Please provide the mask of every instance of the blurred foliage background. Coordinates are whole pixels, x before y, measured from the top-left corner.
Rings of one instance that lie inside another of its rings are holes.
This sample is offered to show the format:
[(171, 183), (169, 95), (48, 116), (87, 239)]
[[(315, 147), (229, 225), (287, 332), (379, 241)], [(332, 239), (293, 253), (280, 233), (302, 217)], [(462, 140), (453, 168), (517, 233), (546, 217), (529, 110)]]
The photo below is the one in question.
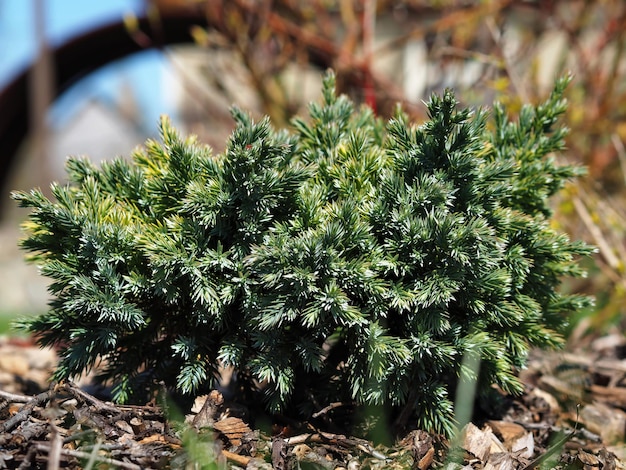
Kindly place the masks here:
[[(571, 341), (579, 342), (585, 336), (624, 326), (626, 291), (626, 3), (621, 0), (473, 0), (405, 1), (377, 0), (152, 0), (145, 3), (145, 12), (153, 26), (169, 15), (197, 15), (198, 23), (190, 28), (194, 44), (164, 48), (160, 50), (177, 79), (175, 124), (184, 131), (198, 134), (201, 139), (221, 151), (233, 124), (227, 109), (233, 102), (259, 116), (268, 114), (276, 126), (284, 126), (319, 94), (322, 73), (329, 66), (336, 70), (340, 91), (373, 108), (381, 116), (388, 117), (398, 102), (418, 123), (426, 117), (423, 102), (431, 94), (452, 86), (463, 105), (484, 106), (498, 98), (515, 113), (524, 102), (537, 103), (547, 96), (556, 77), (570, 72), (575, 77), (567, 92), (570, 104), (565, 123), (570, 129), (567, 152), (558, 157), (588, 166), (588, 176), (571, 184), (555, 202), (555, 226), (598, 247), (597, 256), (585, 262), (590, 273), (586, 281), (564, 282), (564, 289), (592, 294), (598, 299), (595, 309), (572, 321)], [(155, 45), (142, 29), (135, 14), (124, 17), (125, 33), (147, 49)], [(142, 110), (132, 106), (134, 97), (126, 95), (118, 107), (122, 116), (136, 116)], [(28, 183), (18, 177), (12, 183), (22, 189)]]

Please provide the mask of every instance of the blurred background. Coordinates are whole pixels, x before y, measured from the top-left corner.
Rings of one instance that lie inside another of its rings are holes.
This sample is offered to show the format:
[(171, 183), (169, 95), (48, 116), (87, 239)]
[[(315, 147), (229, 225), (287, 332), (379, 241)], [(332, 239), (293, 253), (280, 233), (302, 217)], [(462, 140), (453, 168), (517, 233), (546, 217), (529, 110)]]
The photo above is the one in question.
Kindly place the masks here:
[(623, 326), (626, 295), (626, 3), (622, 0), (440, 0), (436, 1), (338, 0), (113, 0), (87, 3), (81, 0), (0, 0), (0, 332), (15, 315), (36, 314), (46, 309), (46, 281), (37, 274), (36, 267), (26, 265), (17, 246), (19, 226), (26, 216), (8, 199), (12, 189), (47, 188), (51, 181), (64, 181), (63, 163), (68, 155), (87, 155), (95, 161), (128, 154), (147, 138), (157, 136), (158, 115), (168, 114), (181, 132), (194, 134), (220, 152), (233, 126), (228, 110), (232, 103), (252, 111), (255, 116), (269, 115), (277, 127), (288, 125), (289, 118), (304, 111), (308, 102), (319, 98), (322, 71), (331, 66), (337, 72), (339, 90), (372, 107), (381, 117), (388, 117), (398, 101), (418, 123), (426, 118), (423, 102), (431, 94), (452, 86), (463, 105), (482, 106), (499, 99), (515, 113), (524, 102), (536, 103), (546, 98), (556, 77), (570, 71), (575, 77), (567, 92), (570, 107), (564, 123), (571, 128), (567, 152), (557, 158), (588, 166), (588, 177), (570, 184), (554, 202), (554, 226), (599, 247), (597, 256), (585, 262), (590, 274), (586, 280), (565, 283), (563, 289), (596, 295), (597, 307), (573, 320), (570, 341)]

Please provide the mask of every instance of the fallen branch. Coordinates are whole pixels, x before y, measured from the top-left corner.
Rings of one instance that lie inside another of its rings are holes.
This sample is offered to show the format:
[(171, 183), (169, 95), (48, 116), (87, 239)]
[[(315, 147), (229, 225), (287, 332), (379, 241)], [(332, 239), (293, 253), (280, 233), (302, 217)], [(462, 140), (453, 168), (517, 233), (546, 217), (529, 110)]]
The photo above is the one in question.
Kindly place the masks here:
[[(94, 458), (99, 462), (110, 465), (129, 470), (142, 470), (141, 466), (112, 458), (100, 456), (93, 452), (89, 453), (67, 449), (61, 449), (60, 454), (64, 456), (88, 460)], [(34, 446), (37, 450), (49, 453), (52, 450), (50, 444), (46, 443), (38, 443)]]
[(4, 422), (0, 427), (0, 433), (4, 433), (9, 431), (26, 419), (32, 412), (35, 407), (40, 405), (49, 399), (51, 394), (52, 388), (31, 398), (22, 408), (22, 409), (9, 419)]
[(327, 413), (332, 410), (339, 407), (344, 406), (345, 406), (345, 403), (341, 402), (334, 402), (323, 408), (319, 411), (312, 414), (312, 417), (315, 418)]
[(73, 396), (78, 400), (84, 401), (95, 407), (97, 412), (107, 412), (115, 414), (121, 413), (119, 407), (107, 403), (97, 398), (82, 390), (75, 385), (71, 382), (64, 382), (60, 389), (67, 392)]
[(324, 432), (319, 432), (317, 433), (308, 433), (283, 439), (286, 444), (290, 446), (309, 442), (320, 443), (331, 443), (346, 448), (359, 450), (368, 454), (377, 459), (381, 460), (388, 461), (388, 457), (375, 449), (366, 440), (355, 438), (349, 438), (343, 435)]
[(226, 450), (222, 450), (222, 453), (227, 460), (242, 466), (245, 468), (253, 459), (252, 457), (240, 455)]
[(32, 396), (17, 394), (12, 393), (1, 390), (0, 391), (0, 398), (2, 398), (12, 403), (27, 403), (33, 399), (33, 397)]

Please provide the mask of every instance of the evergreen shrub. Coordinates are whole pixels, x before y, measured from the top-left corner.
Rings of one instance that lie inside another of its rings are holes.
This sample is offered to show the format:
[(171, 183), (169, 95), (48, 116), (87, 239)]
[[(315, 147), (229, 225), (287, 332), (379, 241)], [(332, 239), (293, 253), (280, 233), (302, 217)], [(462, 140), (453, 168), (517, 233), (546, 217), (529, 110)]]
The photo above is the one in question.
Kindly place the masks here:
[[(114, 384), (114, 398), (121, 402), (140, 399), (159, 381), (189, 395), (214, 385), (220, 366), (233, 366), (243, 391), (262, 394), (269, 411), (289, 410), (307, 416), (332, 402), (381, 405), (414, 419), (415, 426), (448, 434), (452, 428), (454, 387), (459, 378), (476, 374), (479, 392), (486, 393), (495, 384), (510, 394), (523, 390), (515, 374), (524, 364), (530, 347), (558, 347), (568, 313), (588, 305), (589, 299), (556, 291), (563, 276), (583, 276), (576, 259), (592, 250), (551, 228), (549, 198), (581, 170), (573, 166), (557, 164), (554, 153), (563, 149), (566, 131), (556, 120), (567, 109), (563, 94), (569, 79), (560, 79), (545, 104), (523, 107), (515, 120), (497, 103), (490, 113), (460, 108), (451, 90), (428, 101), (429, 121), (414, 126), (400, 109), (388, 123), (336, 93), (331, 72), (324, 79), (322, 104), (311, 104), (309, 118), (293, 120), (292, 130), (274, 130), (266, 118), (258, 122), (237, 108), (232, 111), (237, 125), (223, 153), (217, 155), (193, 138), (182, 138), (164, 118), (161, 123), (161, 142), (150, 140), (128, 160), (121, 157), (97, 166), (82, 157), (67, 160), (68, 185), (53, 184), (51, 200), (38, 190), (13, 193), (20, 205), (31, 209), (22, 246), (50, 280), (50, 311), (22, 321), (19, 326), (36, 336), (41, 346), (58, 346), (61, 360), (53, 378), (65, 380), (95, 368), (99, 382)], [(462, 368), (464, 354), (480, 355), (479, 372)]]

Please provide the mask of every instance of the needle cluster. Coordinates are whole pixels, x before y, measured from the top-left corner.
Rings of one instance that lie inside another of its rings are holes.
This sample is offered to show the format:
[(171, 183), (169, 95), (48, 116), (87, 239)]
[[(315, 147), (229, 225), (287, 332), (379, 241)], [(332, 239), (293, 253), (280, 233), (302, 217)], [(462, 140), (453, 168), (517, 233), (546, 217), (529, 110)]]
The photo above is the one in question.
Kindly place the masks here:
[[(71, 378), (96, 367), (98, 381), (113, 384), (116, 401), (139, 399), (160, 380), (188, 395), (214, 385), (220, 366), (234, 366), (241, 388), (263, 395), (269, 411), (292, 410), (307, 416), (333, 402), (383, 405), (414, 418), (420, 428), (446, 433), (452, 431), (454, 385), (461, 377), (477, 379), (479, 393), (496, 384), (510, 394), (522, 390), (515, 371), (524, 366), (529, 347), (558, 347), (568, 313), (588, 305), (588, 299), (558, 292), (562, 276), (582, 276), (577, 259), (591, 250), (551, 228), (549, 198), (581, 170), (555, 162), (554, 153), (563, 149), (565, 131), (556, 121), (566, 108), (563, 95), (568, 79), (560, 79), (545, 104), (524, 107), (514, 121), (498, 103), (490, 113), (460, 109), (451, 90), (428, 101), (429, 121), (415, 126), (400, 110), (387, 123), (335, 92), (332, 73), (324, 79), (323, 102), (311, 104), (307, 119), (294, 119), (291, 130), (275, 131), (267, 119), (255, 123), (247, 113), (233, 109), (236, 127), (223, 153), (217, 155), (193, 138), (182, 138), (165, 118), (161, 121), (161, 142), (149, 141), (129, 159), (119, 158), (97, 166), (82, 157), (67, 160), (68, 185), (53, 184), (51, 200), (37, 190), (13, 193), (20, 205), (31, 209), (22, 246), (50, 280), (51, 308), (41, 316), (25, 319), (20, 326), (35, 335), (42, 346), (59, 345), (62, 354), (55, 379)], [(478, 355), (480, 370), (467, 370), (461, 365), (465, 354)]]

